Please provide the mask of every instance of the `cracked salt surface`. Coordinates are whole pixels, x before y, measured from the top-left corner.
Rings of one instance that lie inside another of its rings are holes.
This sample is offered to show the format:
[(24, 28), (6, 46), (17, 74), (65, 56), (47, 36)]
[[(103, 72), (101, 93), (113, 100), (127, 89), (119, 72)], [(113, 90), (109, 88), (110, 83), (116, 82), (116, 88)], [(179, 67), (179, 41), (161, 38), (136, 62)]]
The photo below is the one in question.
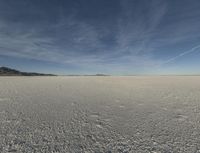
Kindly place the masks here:
[(14, 152), (18, 153), (25, 152), (29, 153), (36, 152), (87, 153), (93, 152), (100, 153), (162, 153), (196, 153), (200, 152), (200, 109), (199, 105), (200, 99), (200, 77), (180, 77), (169, 77), (164, 77), (11, 77), (4, 77), (0, 78), (0, 153)]

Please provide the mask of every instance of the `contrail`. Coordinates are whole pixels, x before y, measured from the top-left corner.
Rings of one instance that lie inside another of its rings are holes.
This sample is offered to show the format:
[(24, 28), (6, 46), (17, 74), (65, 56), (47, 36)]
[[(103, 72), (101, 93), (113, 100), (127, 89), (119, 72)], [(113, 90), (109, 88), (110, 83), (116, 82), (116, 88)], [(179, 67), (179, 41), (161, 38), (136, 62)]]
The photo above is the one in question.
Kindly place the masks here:
[(176, 56), (171, 58), (168, 60), (162, 63), (162, 65), (170, 63), (181, 57), (191, 53), (195, 51), (196, 51), (196, 49), (200, 48), (200, 45), (196, 46), (192, 48), (191, 49), (184, 52)]

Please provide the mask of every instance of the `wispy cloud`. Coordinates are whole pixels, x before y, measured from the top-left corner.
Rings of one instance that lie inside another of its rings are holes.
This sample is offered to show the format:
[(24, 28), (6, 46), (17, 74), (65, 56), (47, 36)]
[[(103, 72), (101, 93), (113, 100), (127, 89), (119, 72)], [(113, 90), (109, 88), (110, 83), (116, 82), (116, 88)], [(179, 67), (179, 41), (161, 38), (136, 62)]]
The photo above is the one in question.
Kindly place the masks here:
[[(144, 51), (146, 45), (144, 41), (147, 41), (147, 37), (151, 37), (149, 33), (158, 25), (165, 8), (160, 7), (159, 12), (153, 10), (153, 8), (150, 9), (151, 14), (148, 15), (151, 21), (149, 21), (149, 28), (145, 27), (146, 22), (136, 16), (142, 15), (139, 9), (133, 19), (132, 18), (135, 13), (129, 5), (123, 6), (122, 4), (122, 11), (119, 17), (117, 18), (118, 22), (116, 34), (114, 36), (116, 41), (115, 45), (111, 46), (101, 40), (102, 33), (102, 29), (97, 27), (87, 22), (76, 19), (76, 10), (68, 16), (61, 14), (59, 20), (54, 24), (48, 26), (44, 24), (35, 27), (21, 23), (16, 24), (13, 20), (11, 25), (5, 20), (1, 20), (0, 39), (0, 46), (1, 50), (0, 54), (4, 55), (20, 57), (54, 62), (67, 63), (83, 66), (87, 66), (91, 65), (95, 66), (100, 65), (103, 67), (112, 65), (111, 70), (116, 64), (116, 67), (124, 63), (122, 67), (125, 69), (128, 65), (139, 65), (144, 66), (144, 63), (148, 63), (148, 59), (151, 64), (153, 60), (143, 55), (137, 55), (141, 50)], [(115, 32), (112, 28), (110, 32)]]
[(182, 57), (192, 53), (196, 51), (198, 51), (196, 50), (200, 48), (200, 45), (198, 45), (194, 47), (189, 50), (186, 51), (181, 53), (176, 56), (173, 57), (162, 63), (162, 65), (165, 65), (177, 60)]
[[(1, 11), (0, 18), (0, 55), (5, 55), (15, 57), (60, 63), (64, 65), (75, 65), (81, 69), (92, 70), (122, 71), (132, 72), (145, 70), (145, 71), (154, 67), (172, 62), (195, 51), (199, 48), (197, 40), (200, 36), (199, 28), (200, 22), (198, 7), (198, 2), (190, 5), (184, 1), (186, 4), (179, 8), (179, 1), (155, 0), (147, 1), (143, 0), (139, 1), (126, 0), (100, 1), (94, 3), (90, 3), (79, 1), (64, 1), (44, 3), (39, 4), (33, 1), (24, 3), (23, 0), (19, 0), (22, 2), (12, 2), (13, 4), (17, 3), (18, 5), (8, 5), (6, 1), (0, 1), (0, 7)], [(193, 46), (197, 46), (189, 50), (180, 54), (183, 44), (188, 44), (187, 48)], [(166, 61), (165, 55), (172, 58)]]
[(151, 40), (154, 36), (155, 31), (157, 27), (160, 23), (167, 10), (167, 6), (166, 3), (162, 3), (161, 1), (152, 1), (147, 3), (141, 2), (143, 1), (140, 2), (136, 5), (134, 5), (134, 2), (129, 0), (130, 1), (121, 1), (122, 9), (122, 14), (119, 19), (118, 25), (119, 29), (117, 37), (118, 47), (122, 52), (126, 52), (127, 51), (133, 54), (137, 54), (141, 52), (148, 52), (153, 49), (149, 44)]

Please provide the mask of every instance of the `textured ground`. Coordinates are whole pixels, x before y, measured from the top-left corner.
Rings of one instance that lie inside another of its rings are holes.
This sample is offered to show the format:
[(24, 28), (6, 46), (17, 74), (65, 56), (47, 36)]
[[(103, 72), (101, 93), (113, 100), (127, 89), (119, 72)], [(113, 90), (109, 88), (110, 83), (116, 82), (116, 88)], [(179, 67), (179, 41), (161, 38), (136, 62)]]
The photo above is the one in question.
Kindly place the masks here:
[(135, 153), (196, 153), (200, 152), (200, 77), (195, 76), (157, 77), (149, 77), (0, 77), (0, 152), (4, 153), (9, 152), (28, 153), (34, 152), (38, 153), (42, 152), (81, 153), (98, 153), (102, 152), (111, 153), (126, 153), (130, 152)]

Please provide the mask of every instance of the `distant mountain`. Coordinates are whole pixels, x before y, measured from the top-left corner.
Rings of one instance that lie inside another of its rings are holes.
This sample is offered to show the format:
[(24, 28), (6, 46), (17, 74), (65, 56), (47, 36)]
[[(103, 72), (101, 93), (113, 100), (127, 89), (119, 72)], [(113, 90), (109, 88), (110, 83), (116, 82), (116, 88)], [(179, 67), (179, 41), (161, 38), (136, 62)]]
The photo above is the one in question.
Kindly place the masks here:
[(104, 74), (97, 74), (94, 76), (108, 76), (110, 75)]
[(13, 69), (6, 67), (0, 67), (0, 76), (55, 76), (51, 74), (34, 73), (32, 72), (23, 72)]

